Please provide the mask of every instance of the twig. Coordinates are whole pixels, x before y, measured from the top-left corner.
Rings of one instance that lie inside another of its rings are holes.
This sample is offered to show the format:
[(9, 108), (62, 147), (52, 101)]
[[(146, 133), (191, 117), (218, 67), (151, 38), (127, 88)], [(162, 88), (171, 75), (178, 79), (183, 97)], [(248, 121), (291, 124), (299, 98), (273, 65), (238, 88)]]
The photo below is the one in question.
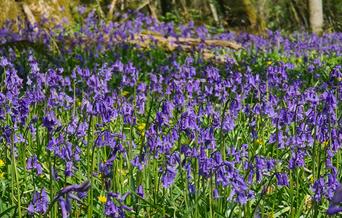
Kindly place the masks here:
[(111, 3), (109, 11), (107, 17), (108, 20), (111, 20), (113, 15), (114, 9), (116, 4), (116, 0), (112, 0), (112, 3)]
[[(134, 15), (146, 6), (150, 4), (150, 0), (147, 0), (143, 2), (139, 7), (135, 9), (133, 13), (130, 14), (133, 15)], [(123, 22), (127, 21), (130, 17), (131, 16), (128, 16), (121, 21), (122, 22)]]
[(217, 25), (218, 23), (219, 25), (219, 19), (217, 11), (214, 2), (213, 4), (213, 0), (209, 0), (209, 3), (212, 14), (214, 19)]
[(187, 17), (188, 17), (188, 13), (189, 14), (187, 9), (186, 2), (185, 0), (179, 0), (179, 2), (184, 13), (184, 16)]
[(101, 6), (101, 0), (96, 0), (96, 3), (98, 11), (101, 17), (104, 18), (105, 16)]
[(38, 30), (38, 28), (36, 26), (36, 20), (31, 10), (27, 4), (23, 2), (22, 5), (23, 10), (27, 18), (27, 19), (32, 26), (33, 28), (34, 26), (34, 31), (37, 32)]
[(150, 10), (151, 15), (154, 19), (158, 20), (158, 16), (157, 15), (155, 6), (151, 4), (153, 3), (149, 2), (148, 6), (149, 12)]
[(137, 34), (135, 38), (139, 38), (148, 41), (152, 39), (153, 39), (163, 44), (169, 44), (169, 46), (174, 47), (176, 44), (176, 48), (179, 45), (184, 45), (184, 46), (188, 45), (193, 46), (199, 45), (201, 43), (208, 46), (214, 46), (230, 48), (236, 50), (242, 49), (242, 45), (234, 41), (212, 39), (202, 40), (198, 38), (191, 38), (185, 37), (187, 38), (181, 37), (176, 38), (174, 37), (170, 37), (166, 38), (161, 35), (157, 33), (149, 32), (148, 32), (146, 33)]

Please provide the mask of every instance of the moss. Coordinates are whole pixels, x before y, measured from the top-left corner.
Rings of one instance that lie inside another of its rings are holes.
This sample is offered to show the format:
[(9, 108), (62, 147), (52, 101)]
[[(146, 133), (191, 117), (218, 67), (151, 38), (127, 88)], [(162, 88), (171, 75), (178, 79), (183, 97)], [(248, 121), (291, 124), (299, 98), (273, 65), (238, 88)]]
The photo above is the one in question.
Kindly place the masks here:
[(69, 22), (73, 22), (73, 19), (70, 8), (70, 1), (66, 0), (23, 0), (17, 2), (13, 0), (1, 0), (0, 5), (2, 12), (0, 15), (0, 25), (3, 25), (7, 19), (14, 20), (18, 18), (25, 19), (25, 15), (22, 8), (22, 4), (27, 4), (35, 18), (38, 23), (44, 16), (50, 19), (55, 20), (47, 25), (53, 25), (57, 23), (61, 23), (65, 19), (69, 21)]
[(9, 19), (11, 20), (15, 20), (19, 15), (19, 17), (23, 16), (23, 13), (18, 3), (12, 0), (1, 0), (0, 3), (1, 12), (0, 15), (0, 25), (3, 25), (5, 21)]

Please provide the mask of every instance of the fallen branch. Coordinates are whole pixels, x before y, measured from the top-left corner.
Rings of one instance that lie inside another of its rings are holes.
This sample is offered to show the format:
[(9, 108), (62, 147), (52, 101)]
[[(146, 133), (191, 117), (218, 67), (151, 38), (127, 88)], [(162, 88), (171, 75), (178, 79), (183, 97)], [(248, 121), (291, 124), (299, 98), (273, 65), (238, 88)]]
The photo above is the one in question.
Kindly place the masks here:
[[(184, 51), (192, 52), (197, 51), (202, 54), (205, 60), (213, 60), (219, 63), (223, 63), (227, 60), (225, 55), (217, 55), (214, 51), (213, 53), (212, 47), (216, 47), (227, 48), (235, 50), (243, 49), (242, 45), (234, 41), (225, 40), (211, 39), (203, 40), (198, 38), (174, 37), (165, 37), (158, 33), (146, 31), (138, 34), (134, 34), (134, 37), (130, 38), (116, 38), (114, 42), (109, 40), (111, 36), (105, 35), (102, 39), (102, 43), (107, 44), (114, 43), (127, 43), (135, 45), (140, 48), (145, 49), (150, 49), (153, 44), (164, 49), (171, 52), (177, 49), (180, 49)], [(98, 44), (98, 40), (84, 36), (80, 40), (87, 43), (84, 44), (88, 46), (91, 45)], [(195, 48), (203, 44), (201, 50)]]
[(165, 38), (159, 34), (148, 32), (150, 33), (145, 33), (137, 34), (136, 37), (145, 40), (155, 40), (163, 44), (169, 44), (169, 47), (180, 46), (188, 45), (193, 46), (197, 46), (202, 43), (207, 46), (214, 46), (228, 48), (236, 50), (242, 49), (242, 45), (238, 43), (233, 41), (223, 40), (210, 39), (202, 40), (198, 38), (179, 37), (177, 38), (173, 37), (169, 37)]
[(111, 21), (112, 19), (113, 13), (115, 8), (116, 2), (116, 0), (112, 0), (109, 11), (107, 16), (107, 20)]
[(152, 17), (158, 21), (158, 17), (156, 11), (156, 9), (152, 2), (151, 2), (148, 4), (148, 8)]
[(37, 32), (38, 30), (38, 28), (34, 25), (36, 24), (36, 20), (30, 8), (26, 3), (22, 3), (22, 8), (25, 15), (28, 21), (31, 25), (33, 28), (34, 26), (34, 31)]
[(226, 56), (222, 55), (218, 55), (208, 48), (206, 47), (216, 47), (229, 48), (234, 50), (238, 50), (243, 48), (241, 44), (233, 41), (223, 40), (207, 39), (209, 40), (202, 40), (198, 38), (190, 38), (178, 37), (180, 38), (170, 37), (166, 38), (157, 33), (153, 33), (149, 32), (148, 34), (146, 33), (136, 34), (133, 40), (126, 41), (129, 42), (140, 46), (140, 47), (148, 49), (151, 45), (155, 44), (159, 46), (164, 48), (169, 51), (173, 51), (178, 48), (180, 48), (183, 50), (192, 52), (194, 48), (201, 44), (205, 46), (201, 51), (202, 55), (205, 60), (213, 60), (219, 63), (224, 63), (226, 60)]
[(138, 12), (146, 6), (148, 6), (150, 4), (150, 0), (145, 0), (147, 1), (142, 2), (130, 15), (120, 21), (120, 22), (124, 22), (130, 19), (130, 16), (137, 14)]
[[(198, 38), (174, 37), (165, 37), (158, 33), (152, 32), (142, 32), (144, 33), (135, 34), (133, 38), (116, 38), (115, 41), (110, 40), (110, 35), (104, 35), (100, 41), (95, 38), (90, 38), (84, 35), (79, 38), (68, 37), (58, 41), (52, 37), (52, 42), (55, 48), (58, 52), (58, 44), (63, 44), (64, 47), (72, 47), (78, 44), (77, 41), (82, 43), (82, 45), (88, 46), (95, 45), (101, 43), (105, 45), (111, 45), (117, 43), (127, 43), (135, 45), (139, 48), (148, 49), (155, 45), (164, 49), (171, 52), (177, 49), (180, 49), (184, 51), (192, 52), (197, 51), (202, 54), (205, 60), (213, 60), (222, 63), (226, 60), (226, 56), (222, 55), (217, 55), (214, 51), (213, 53), (212, 47), (230, 48), (230, 49), (237, 50), (242, 49), (242, 45), (238, 43), (233, 41), (212, 39), (204, 40)], [(25, 40), (15, 42), (8, 42), (4, 44), (0, 45), (0, 47), (7, 47), (25, 45), (40, 50), (44, 47), (42, 43), (32, 42), (32, 43)], [(201, 46), (201, 49), (195, 49), (199, 46)]]

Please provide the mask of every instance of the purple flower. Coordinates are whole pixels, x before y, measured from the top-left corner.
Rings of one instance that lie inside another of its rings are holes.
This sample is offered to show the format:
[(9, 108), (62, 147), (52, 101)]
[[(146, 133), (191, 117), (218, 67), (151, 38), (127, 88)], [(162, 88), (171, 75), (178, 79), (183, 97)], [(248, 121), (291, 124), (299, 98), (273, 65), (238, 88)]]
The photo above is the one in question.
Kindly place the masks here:
[(279, 186), (289, 186), (289, 184), (288, 177), (286, 173), (276, 173), (277, 183)]
[(325, 182), (323, 178), (321, 178), (316, 181), (315, 182), (313, 186), (314, 195), (313, 199), (317, 202), (320, 202), (322, 198), (323, 195)]
[(140, 172), (141, 171), (142, 171), (144, 167), (144, 162), (139, 159), (141, 159), (138, 154), (131, 162), (131, 163), (133, 166), (138, 168)]
[(137, 190), (136, 192), (138, 193), (136, 194), (142, 198), (144, 198), (144, 190), (142, 185), (140, 185)]
[(49, 111), (43, 119), (43, 125), (50, 131), (51, 131), (57, 126), (61, 123), (60, 122), (56, 117), (54, 112), (53, 111)]
[(0, 61), (0, 65), (1, 67), (5, 67), (11, 65), (11, 64), (6, 57), (1, 57)]
[(218, 190), (216, 189), (214, 189), (213, 192), (213, 197), (214, 199), (218, 199), (220, 197), (219, 194)]
[(84, 196), (85, 192), (87, 192), (91, 185), (89, 181), (87, 181), (79, 185), (77, 184), (67, 186), (61, 189), (57, 194), (54, 199), (54, 201), (58, 200), (61, 210), (62, 217), (65, 218), (69, 217), (69, 216), (71, 212), (72, 203), (71, 200), (74, 199), (78, 201), (80, 201), (79, 197), (73, 194), (72, 193), (72, 192), (76, 192), (82, 196)]
[(331, 198), (329, 207), (327, 211), (328, 216), (329, 215), (333, 215), (342, 212), (342, 208), (341, 206), (337, 206), (342, 202), (342, 185), (340, 184), (337, 189), (336, 189), (333, 197)]
[(335, 205), (330, 205), (326, 212), (328, 215), (334, 215), (338, 213), (342, 212), (342, 207)]
[(174, 168), (170, 166), (167, 166), (167, 168), (165, 172), (162, 176), (161, 180), (163, 184), (164, 189), (165, 188), (169, 188), (168, 187), (173, 184), (174, 181), (177, 174), (177, 170)]
[(38, 162), (37, 155), (33, 155), (33, 156), (28, 158), (26, 164), (26, 169), (28, 170), (32, 170), (32, 169), (36, 170), (37, 175), (43, 174), (42, 173), (43, 169), (40, 163)]
[(334, 194), (330, 202), (335, 205), (341, 203), (342, 203), (342, 185), (338, 185), (340, 186), (336, 189)]
[(330, 204), (328, 209), (326, 213), (329, 215), (333, 215), (342, 212), (342, 207), (338, 205), (341, 203), (342, 203), (342, 185), (338, 185), (340, 186), (336, 189), (334, 194), (330, 201)]
[(65, 165), (65, 172), (64, 170), (65, 175), (69, 177), (73, 175), (73, 168), (74, 166), (72, 161), (67, 161)]
[[(125, 215), (125, 211), (130, 211), (133, 209), (123, 204), (126, 198), (129, 194), (129, 192), (128, 192), (122, 196), (120, 194), (114, 193), (108, 193), (108, 199), (105, 205), (105, 213), (108, 217), (117, 218), (121, 218), (126, 217)], [(119, 204), (115, 203), (113, 202), (119, 202), (117, 203)]]
[(71, 211), (68, 211), (67, 204), (67, 203), (64, 198), (61, 197), (58, 199), (61, 210), (61, 212), (62, 218), (66, 218), (69, 217), (69, 212)]
[(189, 184), (188, 186), (188, 190), (191, 195), (194, 195), (196, 192), (196, 188), (194, 184)]
[(79, 185), (78, 184), (70, 185), (65, 187), (60, 190), (55, 198), (56, 199), (57, 199), (61, 196), (62, 196), (71, 192), (87, 192), (91, 185), (92, 184), (88, 181), (85, 182)]
[(106, 203), (105, 208), (105, 214), (110, 217), (115, 218), (120, 218), (125, 217), (124, 211), (119, 207), (116, 206), (113, 201), (108, 200)]
[(28, 211), (31, 215), (35, 213), (43, 214), (47, 211), (49, 203), (48, 195), (47, 194), (44, 188), (40, 191), (42, 192), (36, 192), (33, 194), (33, 198), (31, 202), (28, 206)]

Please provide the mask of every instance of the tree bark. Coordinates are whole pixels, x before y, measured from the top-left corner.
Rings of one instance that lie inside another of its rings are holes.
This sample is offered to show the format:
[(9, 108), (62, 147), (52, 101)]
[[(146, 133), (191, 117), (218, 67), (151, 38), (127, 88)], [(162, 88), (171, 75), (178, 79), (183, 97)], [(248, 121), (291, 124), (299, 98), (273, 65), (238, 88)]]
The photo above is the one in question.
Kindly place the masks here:
[(267, 17), (265, 7), (266, 9), (266, 1), (268, 0), (257, 0), (256, 2), (257, 6), (258, 18), (257, 17), (258, 23), (258, 32), (263, 32), (266, 28), (266, 21)]
[(167, 13), (172, 11), (172, 2), (169, 0), (160, 0), (161, 10), (164, 17)]
[(248, 17), (248, 19), (250, 23), (251, 29), (256, 30), (257, 28), (257, 12), (255, 8), (250, 0), (242, 0), (242, 3), (245, 9), (245, 11)]
[(318, 34), (322, 32), (323, 26), (323, 11), (322, 0), (309, 0), (309, 9), (310, 19), (309, 17), (310, 23), (311, 31)]

